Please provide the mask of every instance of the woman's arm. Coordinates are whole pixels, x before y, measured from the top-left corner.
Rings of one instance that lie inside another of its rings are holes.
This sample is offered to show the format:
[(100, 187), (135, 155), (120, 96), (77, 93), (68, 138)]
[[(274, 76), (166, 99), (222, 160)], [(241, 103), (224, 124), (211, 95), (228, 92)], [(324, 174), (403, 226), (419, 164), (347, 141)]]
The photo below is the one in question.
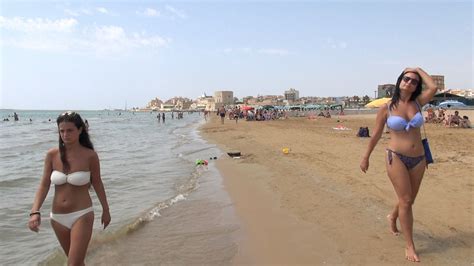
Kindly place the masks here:
[(107, 227), (111, 220), (110, 212), (109, 211), (109, 207), (104, 187), (101, 179), (100, 170), (100, 162), (97, 153), (93, 151), (93, 157), (92, 155), (90, 163), (91, 177), (91, 181), (95, 191), (101, 204), (103, 209), (101, 222), (104, 226), (104, 230)]
[(374, 129), (374, 133), (371, 138), (368, 145), (367, 149), (364, 155), (360, 164), (360, 168), (364, 173), (368, 170), (369, 166), (369, 159), (372, 152), (382, 135), (385, 124), (387, 117), (388, 104), (386, 104), (381, 107), (377, 113), (376, 120), (375, 128)]
[(430, 75), (426, 73), (423, 69), (419, 68), (415, 68), (415, 71), (421, 76), (422, 80), (425, 85), (425, 91), (424, 89), (420, 95), (419, 95), (417, 99), (420, 106), (423, 106), (432, 100), (438, 89), (434, 81)]
[(50, 182), (50, 178), (52, 171), (52, 159), (54, 154), (54, 150), (50, 150), (47, 154), (44, 162), (44, 166), (43, 175), (39, 186), (36, 193), (34, 202), (31, 210), (30, 215), (28, 226), (30, 230), (37, 232), (39, 231), (39, 227), (41, 223), (41, 218), (40, 209), (49, 191), (51, 180)]

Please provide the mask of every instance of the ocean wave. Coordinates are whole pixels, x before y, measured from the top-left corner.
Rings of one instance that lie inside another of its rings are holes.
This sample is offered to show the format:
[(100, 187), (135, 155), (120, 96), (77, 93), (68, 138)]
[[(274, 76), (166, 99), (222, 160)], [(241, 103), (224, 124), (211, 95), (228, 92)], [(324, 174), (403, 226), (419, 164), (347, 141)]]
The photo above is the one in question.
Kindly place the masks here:
[(14, 178), (3, 180), (0, 181), (0, 187), (3, 188), (22, 187), (25, 185), (29, 184), (32, 182), (38, 183), (38, 179), (37, 178), (25, 177), (21, 177), (19, 178)]

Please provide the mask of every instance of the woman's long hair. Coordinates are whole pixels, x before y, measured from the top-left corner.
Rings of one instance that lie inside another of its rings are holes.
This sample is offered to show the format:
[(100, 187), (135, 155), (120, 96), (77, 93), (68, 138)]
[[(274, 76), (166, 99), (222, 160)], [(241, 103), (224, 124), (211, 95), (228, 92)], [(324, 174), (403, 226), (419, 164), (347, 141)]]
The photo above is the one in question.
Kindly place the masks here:
[[(79, 137), (79, 141), (81, 145), (94, 151), (93, 145), (91, 141), (84, 122), (78, 113), (69, 111), (62, 114), (56, 120), (58, 128), (59, 130), (59, 124), (63, 122), (70, 122), (74, 123), (77, 129), (83, 129)], [(63, 141), (59, 133), (59, 146), (60, 156), (63, 166), (63, 172), (67, 174), (69, 172), (70, 168), (69, 162), (67, 161), (66, 154), (66, 149)]]
[(402, 72), (398, 78), (397, 81), (394, 94), (393, 94), (389, 108), (391, 110), (395, 107), (397, 107), (400, 99), (400, 84), (403, 78), (406, 73), (413, 73), (417, 75), (419, 81), (417, 85), (416, 89), (412, 94), (410, 98), (410, 101), (415, 101), (417, 97), (421, 94), (423, 81), (420, 75), (416, 72), (410, 71), (406, 71), (408, 72)]

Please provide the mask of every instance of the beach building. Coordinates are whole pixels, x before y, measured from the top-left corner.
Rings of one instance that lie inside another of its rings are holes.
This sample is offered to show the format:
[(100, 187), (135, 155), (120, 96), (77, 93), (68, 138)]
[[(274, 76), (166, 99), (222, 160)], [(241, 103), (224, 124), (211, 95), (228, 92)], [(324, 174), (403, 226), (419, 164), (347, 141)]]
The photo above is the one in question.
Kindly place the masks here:
[(472, 98), (468, 98), (454, 94), (450, 93), (447, 91), (443, 92), (438, 93), (434, 96), (432, 101), (429, 102), (431, 103), (429, 104), (438, 105), (442, 102), (450, 100), (454, 101), (458, 101), (463, 103), (466, 105), (474, 105), (474, 99)]
[(215, 98), (211, 96), (207, 96), (205, 93), (200, 97), (199, 97), (191, 104), (190, 108), (198, 110), (202, 110), (213, 111), (217, 110), (215, 106)]
[(461, 89), (450, 89), (445, 92), (447, 92), (456, 95), (461, 96), (467, 98), (474, 98), (474, 91), (469, 89), (465, 90)]
[(245, 104), (252, 104), (256, 102), (256, 99), (252, 96), (245, 96), (247, 97), (243, 97), (242, 102)]
[(431, 76), (433, 79), (438, 89), (438, 91), (443, 91), (445, 90), (445, 86), (444, 77), (443, 75), (431, 75)]
[(192, 100), (184, 97), (173, 97), (173, 98), (166, 101), (166, 104), (169, 104), (174, 105), (174, 109), (179, 110), (185, 110), (190, 109), (191, 104), (193, 103)]
[(377, 94), (377, 98), (389, 97), (393, 96), (393, 94), (395, 90), (395, 84), (384, 84), (382, 85), (378, 85)]
[(160, 109), (162, 104), (163, 104), (163, 100), (162, 102), (157, 96), (155, 99), (153, 99), (147, 104), (146, 109), (155, 110), (156, 110)]
[(223, 105), (230, 105), (234, 104), (234, 102), (233, 91), (217, 91), (214, 93), (215, 107), (218, 108)]
[(160, 111), (168, 111), (170, 112), (174, 110), (175, 108), (176, 107), (172, 104), (168, 104), (162, 103), (160, 109)]
[(294, 102), (298, 100), (299, 98), (299, 91), (293, 88), (290, 88), (290, 89), (284, 92), (285, 101), (286, 99), (289, 102)]

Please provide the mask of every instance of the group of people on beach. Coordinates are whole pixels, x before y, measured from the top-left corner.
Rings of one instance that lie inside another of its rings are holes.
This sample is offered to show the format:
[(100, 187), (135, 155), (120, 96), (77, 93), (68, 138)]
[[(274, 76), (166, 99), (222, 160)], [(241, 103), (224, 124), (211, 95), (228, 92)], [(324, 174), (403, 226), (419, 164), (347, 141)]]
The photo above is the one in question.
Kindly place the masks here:
[[(104, 187), (101, 177), (99, 158), (90, 140), (86, 124), (79, 114), (74, 112), (67, 112), (58, 116), (56, 120), (58, 132), (58, 147), (49, 150), (45, 157), (43, 174), (29, 215), (28, 228), (37, 233), (41, 224), (41, 208), (48, 193), (51, 184), (54, 184), (55, 191), (50, 218), (52, 227), (63, 250), (68, 258), (68, 265), (83, 265), (93, 228), (94, 213), (88, 188), (93, 187), (102, 207), (101, 222), (105, 230), (111, 221), (111, 217)], [(379, 109), (373, 134), (360, 163), (360, 168), (364, 173), (368, 171), (370, 157), (382, 134), (386, 123), (392, 134), (386, 150), (386, 171), (398, 199), (387, 217), (392, 235), (400, 235), (397, 226), (398, 219), (406, 242), (405, 256), (408, 261), (420, 262), (413, 239), (413, 211), (412, 207), (418, 193), (427, 166), (420, 130), (424, 122), (421, 107), (432, 99), (437, 90), (434, 80), (421, 68), (406, 68), (397, 79), (396, 88), (391, 101)], [(217, 113), (223, 123), (227, 112), (223, 106), (218, 109)], [(271, 111), (260, 111), (260, 117), (270, 113), (270, 117), (280, 115)], [(422, 92), (422, 83), (426, 86)], [(238, 109), (238, 116), (242, 115)], [(163, 113), (162, 117), (164, 122), (165, 117)]]
[(450, 114), (446, 115), (447, 110), (442, 108), (438, 109), (438, 113), (436, 114), (433, 108), (428, 108), (427, 111), (427, 115), (425, 118), (425, 122), (430, 123), (436, 123), (443, 124), (447, 127), (470, 128), (472, 128), (471, 121), (470, 121), (468, 116), (465, 115), (461, 117), (458, 110), (454, 111), (454, 114)]
[(267, 121), (281, 119), (288, 119), (289, 112), (285, 110), (267, 109), (247, 109), (243, 110), (238, 106), (231, 108), (227, 108), (227, 109), (223, 106), (218, 110), (217, 115), (220, 115), (222, 119), (223, 124), (223, 118), (227, 116), (229, 120), (233, 120), (237, 123), (239, 119), (243, 119), (247, 121)]

